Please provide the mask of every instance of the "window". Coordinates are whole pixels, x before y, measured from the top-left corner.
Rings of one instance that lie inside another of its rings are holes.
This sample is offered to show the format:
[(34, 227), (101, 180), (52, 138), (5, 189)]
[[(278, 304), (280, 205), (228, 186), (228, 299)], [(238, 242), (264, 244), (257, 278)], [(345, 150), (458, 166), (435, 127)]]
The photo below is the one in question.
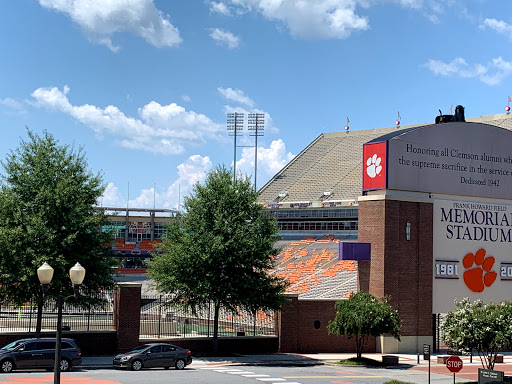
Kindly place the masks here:
[(37, 343), (35, 342), (30, 342), (26, 344), (25, 343), (24, 350), (27, 351), (32, 351), (37, 349)]
[(156, 346), (152, 347), (149, 351), (151, 353), (160, 353), (162, 348), (160, 347), (162, 346)]
[(62, 341), (64, 342), (61, 342), (61, 349), (74, 349), (74, 348), (70, 343), (66, 342)]
[(41, 341), (37, 343), (39, 344), (38, 345), (37, 349), (41, 350), (44, 349), (55, 349), (56, 345), (56, 342), (54, 341)]
[(176, 351), (176, 347), (165, 345), (163, 346), (162, 347), (162, 352), (167, 352)]

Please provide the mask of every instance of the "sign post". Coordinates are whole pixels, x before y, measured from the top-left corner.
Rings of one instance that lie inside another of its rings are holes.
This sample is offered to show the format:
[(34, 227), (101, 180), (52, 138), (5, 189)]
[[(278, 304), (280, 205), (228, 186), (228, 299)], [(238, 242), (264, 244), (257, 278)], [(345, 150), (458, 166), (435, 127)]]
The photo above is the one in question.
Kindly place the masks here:
[(424, 360), (428, 360), (429, 367), (428, 372), (428, 384), (430, 384), (430, 363), (431, 365), (430, 356), (430, 345), (426, 344), (424, 344), (423, 347), (423, 358)]
[(461, 370), (463, 366), (463, 363), (461, 359), (457, 356), (451, 356), (447, 359), (446, 363), (446, 367), (454, 374), (454, 384), (455, 384), (455, 374)]

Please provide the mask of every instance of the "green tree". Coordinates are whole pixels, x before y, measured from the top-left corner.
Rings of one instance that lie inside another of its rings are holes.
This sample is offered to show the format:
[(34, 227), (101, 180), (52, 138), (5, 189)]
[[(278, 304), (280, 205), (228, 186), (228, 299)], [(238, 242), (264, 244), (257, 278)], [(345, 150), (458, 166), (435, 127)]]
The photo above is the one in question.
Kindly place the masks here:
[(400, 340), (400, 319), (397, 311), (388, 304), (388, 299), (384, 298), (380, 301), (371, 294), (363, 292), (357, 292), (345, 300), (337, 301), (335, 305), (336, 311), (335, 319), (327, 325), (328, 332), (332, 334), (345, 335), (350, 339), (355, 338), (357, 359), (361, 359), (362, 351), (368, 340), (369, 336), (377, 337), (385, 333), (389, 333), (395, 338)]
[(77, 151), (67, 145), (59, 145), (52, 135), (46, 132), (39, 136), (28, 129), (28, 141), (22, 140), (18, 148), (11, 151), (1, 163), (3, 168), (0, 187), (0, 303), (13, 303), (20, 306), (35, 298), (38, 308), (36, 334), (40, 335), (43, 299), (36, 271), (45, 261), (55, 269), (49, 294), (55, 295), (59, 293), (71, 294), (68, 270), (78, 261), (86, 270), (86, 277), (83, 284), (83, 289), (95, 291), (112, 286), (111, 268), (113, 261), (110, 248), (111, 236), (101, 231), (101, 226), (107, 222), (103, 212), (93, 209), (104, 189), (99, 175), (93, 175), (87, 168), (87, 163), (81, 148)]
[(456, 304), (456, 309), (448, 313), (442, 323), (442, 338), (447, 346), (469, 354), (476, 350), (480, 358), (483, 368), (494, 369), (495, 362), (495, 358), (502, 348), (512, 347), (512, 302), (504, 302), (497, 304), (485, 304), (479, 300), (472, 303), (467, 297)]
[(211, 302), (214, 307), (214, 319), (213, 352), (218, 352), (218, 341), (219, 309), (223, 308), (235, 311), (248, 310), (254, 313), (258, 310), (271, 310), (280, 308), (285, 302), (284, 292), (286, 285), (285, 280), (269, 274), (274, 265), (273, 258), (280, 251), (274, 247), (278, 237), (277, 222), (271, 218), (256, 201), (257, 195), (248, 178), (239, 178), (233, 182), (231, 173), (223, 165), (208, 173), (204, 185), (196, 184), (190, 197), (184, 199), (184, 212), (171, 222), (162, 246), (164, 253), (160, 255), (155, 255), (150, 265), (149, 274), (156, 281), (157, 289), (170, 294), (171, 301), (182, 305), (195, 311), (207, 307)]

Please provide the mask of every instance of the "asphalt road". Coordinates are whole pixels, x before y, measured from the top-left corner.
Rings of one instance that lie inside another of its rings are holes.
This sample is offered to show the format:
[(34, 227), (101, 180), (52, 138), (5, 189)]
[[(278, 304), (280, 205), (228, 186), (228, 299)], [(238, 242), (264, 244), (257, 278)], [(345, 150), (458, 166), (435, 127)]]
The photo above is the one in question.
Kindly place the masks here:
[[(428, 373), (411, 367), (388, 368), (344, 367), (330, 364), (314, 366), (270, 366), (228, 365), (208, 366), (194, 363), (182, 371), (172, 370), (154, 369), (135, 372), (122, 370), (104, 369), (78, 369), (62, 373), (61, 384), (159, 384), (163, 383), (184, 384), (196, 383), (221, 384), (231, 383), (244, 384), (347, 384), (378, 384), (394, 379), (415, 383), (428, 384)], [(28, 383), (35, 384), (53, 384), (53, 373), (38, 371), (25, 371), (7, 374), (0, 374), (0, 384)], [(453, 382), (450, 376), (431, 373), (431, 383), (447, 384)]]

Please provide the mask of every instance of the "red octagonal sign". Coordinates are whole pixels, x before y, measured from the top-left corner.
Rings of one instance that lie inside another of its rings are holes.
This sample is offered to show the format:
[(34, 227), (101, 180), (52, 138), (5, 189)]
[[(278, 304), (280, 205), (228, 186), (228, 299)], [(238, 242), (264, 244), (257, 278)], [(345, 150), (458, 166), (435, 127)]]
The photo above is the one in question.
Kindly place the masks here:
[(446, 366), (450, 371), (455, 373), (459, 372), (462, 368), (463, 367), (463, 363), (461, 359), (457, 356), (451, 356), (447, 359), (446, 364)]

